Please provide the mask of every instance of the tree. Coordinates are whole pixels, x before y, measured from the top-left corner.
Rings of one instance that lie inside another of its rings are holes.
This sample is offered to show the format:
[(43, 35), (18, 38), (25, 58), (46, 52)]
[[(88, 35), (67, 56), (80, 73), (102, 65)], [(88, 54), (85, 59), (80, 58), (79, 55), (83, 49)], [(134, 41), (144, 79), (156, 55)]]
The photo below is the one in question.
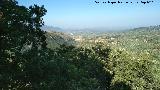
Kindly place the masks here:
[(43, 16), (45, 15), (46, 11), (44, 8), (44, 6), (40, 7), (36, 5), (27, 8), (23, 6), (19, 6), (18, 4), (19, 3), (14, 0), (1, 0), (0, 3), (0, 57), (0, 88), (3, 89), (21, 89), (28, 88), (32, 89), (37, 88), (40, 84), (41, 80), (36, 78), (40, 78), (42, 76), (40, 73), (44, 74), (42, 69), (43, 65), (42, 66), (40, 65), (44, 63), (44, 61), (42, 57), (41, 59), (39, 55), (41, 55), (41, 57), (45, 56), (45, 53), (43, 56), (41, 51), (46, 49), (46, 44), (45, 40), (46, 38), (44, 34), (46, 33), (39, 28), (44, 24), (42, 17)]
[[(138, 54), (128, 50), (129, 51), (125, 51), (125, 49), (123, 50), (112, 50), (112, 51), (109, 56), (110, 57), (109, 62), (110, 68), (111, 70), (114, 74), (114, 76), (112, 80), (111, 89), (116, 90), (149, 90), (153, 89), (157, 90), (159, 89), (155, 84), (155, 79), (153, 73), (152, 66), (153, 68), (152, 57), (147, 53), (143, 52)], [(158, 86), (158, 83), (157, 84)]]
[[(59, 90), (107, 90), (110, 88), (110, 84), (113, 77), (113, 75), (109, 72), (105, 70), (106, 63), (103, 62), (103, 60), (107, 60), (109, 58), (107, 58), (110, 52), (110, 48), (93, 47), (93, 49), (82, 48), (78, 48), (73, 46), (68, 46), (62, 45), (60, 48), (56, 49), (56, 51), (54, 55), (52, 54), (53, 57), (51, 61), (49, 62), (45, 71), (46, 71), (46, 75), (50, 75), (48, 77), (48, 82), (47, 84), (50, 89)], [(106, 59), (103, 58), (106, 57)]]

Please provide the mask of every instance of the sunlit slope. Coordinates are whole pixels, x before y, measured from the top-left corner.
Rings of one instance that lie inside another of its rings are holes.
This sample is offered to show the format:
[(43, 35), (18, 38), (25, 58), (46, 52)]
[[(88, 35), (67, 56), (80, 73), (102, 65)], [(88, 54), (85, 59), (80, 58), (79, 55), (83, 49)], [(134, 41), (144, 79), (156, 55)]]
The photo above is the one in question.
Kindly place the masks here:
[(52, 48), (50, 49), (54, 49), (58, 47), (63, 44), (68, 45), (74, 45), (75, 42), (73, 38), (70, 36), (64, 33), (58, 32), (47, 32), (46, 34), (47, 40), (46, 38), (47, 43), (47, 47)]

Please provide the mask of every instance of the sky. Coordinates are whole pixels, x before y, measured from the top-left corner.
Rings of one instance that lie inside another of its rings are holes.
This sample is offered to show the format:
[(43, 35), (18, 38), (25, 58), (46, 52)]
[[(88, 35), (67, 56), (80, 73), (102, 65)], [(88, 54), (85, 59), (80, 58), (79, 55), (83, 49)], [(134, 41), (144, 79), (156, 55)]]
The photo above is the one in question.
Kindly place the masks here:
[[(125, 4), (127, 3), (117, 4), (119, 3), (114, 4), (108, 3), (101, 3), (104, 2), (108, 2), (108, 0), (23, 0), (18, 0), (19, 4), (19, 5), (23, 5), (27, 7), (31, 5), (37, 4), (38, 5), (45, 5), (43, 6), (47, 9), (47, 13), (44, 17), (45, 25), (63, 28), (66, 29), (76, 29), (95, 28), (118, 28), (116, 29), (125, 28), (130, 28), (148, 26), (160, 25), (160, 0), (152, 0), (154, 1), (153, 3), (145, 4), (140, 3), (141, 1), (142, 0), (121, 0), (118, 1), (126, 2), (134, 2), (131, 4), (132, 3)], [(99, 1), (100, 3), (99, 4), (95, 3), (95, 1)], [(109, 0), (110, 1), (117, 1), (119, 0)], [(147, 1), (148, 0), (144, 0), (142, 1)], [(138, 4), (135, 2), (139, 2)]]

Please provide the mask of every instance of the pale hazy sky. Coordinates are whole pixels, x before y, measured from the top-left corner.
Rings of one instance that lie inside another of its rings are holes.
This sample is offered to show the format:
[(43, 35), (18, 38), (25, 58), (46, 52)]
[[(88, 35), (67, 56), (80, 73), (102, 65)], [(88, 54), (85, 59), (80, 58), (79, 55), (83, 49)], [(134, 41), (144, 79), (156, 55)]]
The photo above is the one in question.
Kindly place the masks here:
[[(160, 25), (160, 0), (152, 0), (154, 1), (153, 3), (145, 4), (140, 3), (141, 0), (120, 0), (119, 1), (126, 2), (126, 1), (130, 2), (134, 2), (129, 4), (124, 3), (120, 4), (107, 4), (109, 3), (103, 4), (104, 3), (97, 4), (94, 2), (95, 0), (18, 0), (19, 4), (22, 5), (29, 6), (34, 4), (43, 5), (44, 5), (47, 10), (47, 14), (44, 16), (44, 20), (46, 25), (59, 27), (64, 28), (70, 28), (74, 29), (85, 28), (113, 28), (111, 27), (118, 28), (138, 27), (145, 26), (156, 25)], [(103, 2), (104, 1), (108, 2), (108, 0), (96, 0), (97, 1)], [(119, 0), (110, 0), (111, 1), (117, 1)], [(138, 4), (135, 2), (140, 2)], [(146, 1), (148, 0), (144, 0), (142, 1)]]

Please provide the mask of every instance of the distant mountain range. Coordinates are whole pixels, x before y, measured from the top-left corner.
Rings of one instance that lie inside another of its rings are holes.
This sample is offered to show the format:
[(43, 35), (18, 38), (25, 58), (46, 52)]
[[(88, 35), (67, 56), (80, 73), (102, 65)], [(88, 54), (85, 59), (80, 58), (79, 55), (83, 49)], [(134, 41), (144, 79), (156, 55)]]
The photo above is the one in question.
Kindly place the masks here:
[(41, 29), (45, 31), (55, 31), (59, 32), (72, 33), (77, 32), (75, 33), (80, 32), (105, 32), (108, 31), (106, 32), (120, 31), (127, 30), (124, 28), (91, 28), (77, 29), (63, 29), (59, 27), (49, 26), (46, 25), (41, 28)]
[(58, 27), (56, 27), (44, 25), (41, 29), (45, 31), (51, 32), (55, 31), (60, 32), (64, 32), (64, 30), (62, 28)]
[(117, 33), (128, 32), (129, 31), (130, 32), (141, 31), (156, 30), (160, 28), (160, 25), (154, 26), (145, 27), (141, 27), (129, 29), (123, 29), (121, 28), (120, 30), (108, 28), (92, 28), (78, 29), (63, 29), (59, 27), (48, 26), (46, 25), (41, 28), (41, 29), (48, 32), (60, 32), (65, 33), (71, 35), (73, 35), (86, 34), (84, 35), (88, 34), (92, 34), (90, 33), (94, 34), (92, 33), (97, 34), (112, 33)]

